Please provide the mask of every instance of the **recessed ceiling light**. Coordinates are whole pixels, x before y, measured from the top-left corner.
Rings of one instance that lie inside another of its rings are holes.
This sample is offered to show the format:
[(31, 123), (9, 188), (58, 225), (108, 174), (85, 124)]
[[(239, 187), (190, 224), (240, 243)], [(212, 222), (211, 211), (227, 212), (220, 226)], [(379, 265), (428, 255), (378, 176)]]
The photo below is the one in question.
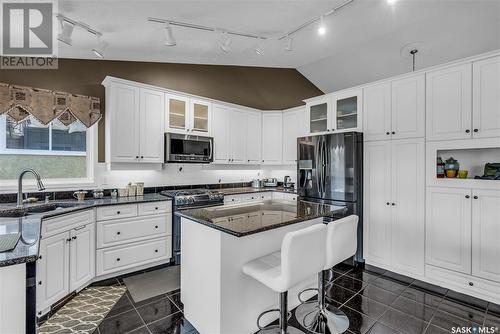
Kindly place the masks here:
[(325, 35), (326, 31), (326, 28), (324, 23), (324, 19), (323, 14), (320, 18), (320, 23), (318, 29), (318, 34), (321, 35)]
[(227, 53), (231, 50), (231, 46), (232, 40), (228, 35), (227, 32), (223, 32), (222, 34), (223, 38), (220, 48), (223, 52)]
[(164, 31), (165, 37), (165, 45), (168, 46), (174, 46), (176, 45), (176, 41), (173, 35), (173, 33), (170, 24), (167, 22), (165, 25)]
[(71, 22), (67, 21), (62, 18), (59, 19), (62, 30), (62, 32), (58, 35), (57, 39), (62, 42), (70, 46), (72, 45), (72, 39), (71, 37), (73, 32), (74, 26), (75, 25)]
[(293, 39), (292, 37), (288, 37), (287, 42), (285, 49), (287, 51), (293, 51)]
[(386, 0), (389, 5), (392, 5), (396, 3), (398, 1), (396, 0)]
[(96, 47), (92, 49), (92, 52), (99, 58), (103, 59), (104, 57), (104, 53), (108, 45), (108, 43), (104, 41), (101, 41), (100, 37), (97, 37), (98, 43)]

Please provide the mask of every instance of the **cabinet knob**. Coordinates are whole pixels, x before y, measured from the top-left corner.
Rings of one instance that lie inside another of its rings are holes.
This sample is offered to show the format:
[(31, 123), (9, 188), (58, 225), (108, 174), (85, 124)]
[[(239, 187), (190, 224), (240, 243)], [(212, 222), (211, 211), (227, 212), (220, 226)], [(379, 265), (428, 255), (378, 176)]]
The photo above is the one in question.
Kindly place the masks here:
[(140, 158), (138, 157), (140, 156), (136, 156), (136, 159)]
[(155, 228), (158, 229), (158, 225), (155, 225)]
[(478, 196), (473, 196), (474, 199), (478, 199)]
[(155, 249), (155, 253), (158, 253), (158, 249)]
[(390, 132), (386, 132), (386, 135), (390, 135)]
[(42, 259), (42, 255), (39, 255), (39, 259)]
[(394, 135), (395, 133), (395, 131), (390, 132)]
[(465, 130), (466, 133), (470, 133), (470, 130), (468, 129)]
[(117, 258), (116, 261), (120, 261), (120, 258)]
[(466, 195), (465, 198), (468, 199), (471, 197), (468, 195)]
[(66, 241), (66, 242), (70, 242), (71, 240), (71, 238), (67, 238)]
[(264, 162), (264, 160), (261, 161)]
[(122, 211), (117, 211), (117, 214), (120, 214), (121, 212)]
[(76, 240), (77, 238), (77, 236), (73, 236), (72, 239), (72, 240)]
[(158, 207), (155, 207), (155, 210), (158, 210)]
[(143, 159), (145, 157), (141, 156), (140, 158)]
[(473, 286), (475, 284), (472, 282), (467, 283), (470, 285), (468, 286)]
[(42, 285), (42, 281), (38, 281), (38, 285)]
[(390, 205), (390, 203), (388, 202), (386, 202), (386, 205)]
[(477, 129), (472, 130), (476, 133), (480, 130)]
[(120, 235), (122, 233), (119, 231), (115, 234)]
[(394, 201), (393, 203), (391, 203), (392, 206), (396, 206), (395, 205)]

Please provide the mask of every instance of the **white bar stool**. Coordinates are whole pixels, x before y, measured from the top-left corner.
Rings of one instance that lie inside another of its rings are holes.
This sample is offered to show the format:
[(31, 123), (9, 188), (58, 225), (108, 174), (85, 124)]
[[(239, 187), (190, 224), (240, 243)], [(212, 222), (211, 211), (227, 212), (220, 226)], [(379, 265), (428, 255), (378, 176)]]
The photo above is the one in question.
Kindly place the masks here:
[(333, 306), (325, 303), (325, 276), (328, 270), (352, 256), (356, 253), (357, 245), (357, 234), (358, 216), (352, 215), (347, 217), (328, 223), (327, 227), (326, 250), (326, 263), (323, 269), (318, 275), (318, 301), (305, 302), (301, 298), (301, 294), (306, 291), (317, 290), (315, 289), (308, 289), (304, 290), (299, 293), (299, 299), (302, 303), (297, 308), (295, 312), (296, 317), (299, 323), (311, 332), (324, 334), (328, 333), (333, 334), (343, 333), (349, 328), (349, 320), (345, 313)]
[[(260, 314), (257, 320), (257, 325), (260, 330), (258, 333), (272, 333), (289, 334), (304, 333), (296, 328), (288, 325), (287, 321), (288, 317), (287, 304), (287, 291), (295, 285), (321, 270), (324, 266), (326, 258), (326, 244), (325, 240), (326, 226), (323, 224), (317, 224), (297, 231), (287, 233), (282, 241), (281, 252), (280, 251), (261, 257), (247, 263), (243, 267), (243, 272), (252, 277), (276, 292), (280, 293), (279, 306), (281, 308), (266, 311)], [(280, 313), (278, 326), (268, 326), (266, 329), (260, 326), (259, 321), (263, 315), (277, 310)]]

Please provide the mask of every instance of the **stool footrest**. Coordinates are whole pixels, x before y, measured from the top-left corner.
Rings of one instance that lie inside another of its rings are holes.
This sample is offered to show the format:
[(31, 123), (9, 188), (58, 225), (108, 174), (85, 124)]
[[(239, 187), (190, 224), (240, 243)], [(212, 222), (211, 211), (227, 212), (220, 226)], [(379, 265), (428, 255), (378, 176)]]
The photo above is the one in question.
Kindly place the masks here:
[(301, 298), (302, 294), (306, 292), (313, 291), (317, 291), (315, 292), (319, 293), (319, 289), (317, 288), (308, 288), (303, 290), (298, 294), (298, 298), (300, 302), (301, 303), (305, 303), (306, 301)]
[[(265, 311), (259, 314), (259, 315), (257, 319), (257, 325), (260, 331), (261, 330), (266, 328), (260, 325), (260, 320), (264, 315), (272, 312), (276, 312), (280, 313), (280, 310), (278, 309), (271, 309), (266, 311)], [(271, 326), (268, 328), (280, 327), (277, 325), (273, 326)]]

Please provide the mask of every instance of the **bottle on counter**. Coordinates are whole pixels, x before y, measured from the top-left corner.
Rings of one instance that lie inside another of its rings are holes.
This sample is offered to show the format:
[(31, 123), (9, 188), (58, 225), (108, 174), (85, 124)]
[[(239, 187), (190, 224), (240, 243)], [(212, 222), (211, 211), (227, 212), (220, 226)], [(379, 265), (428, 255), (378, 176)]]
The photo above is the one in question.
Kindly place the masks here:
[(443, 162), (441, 157), (437, 157), (437, 163), (436, 168), (437, 178), (444, 178), (445, 176), (445, 163)]

